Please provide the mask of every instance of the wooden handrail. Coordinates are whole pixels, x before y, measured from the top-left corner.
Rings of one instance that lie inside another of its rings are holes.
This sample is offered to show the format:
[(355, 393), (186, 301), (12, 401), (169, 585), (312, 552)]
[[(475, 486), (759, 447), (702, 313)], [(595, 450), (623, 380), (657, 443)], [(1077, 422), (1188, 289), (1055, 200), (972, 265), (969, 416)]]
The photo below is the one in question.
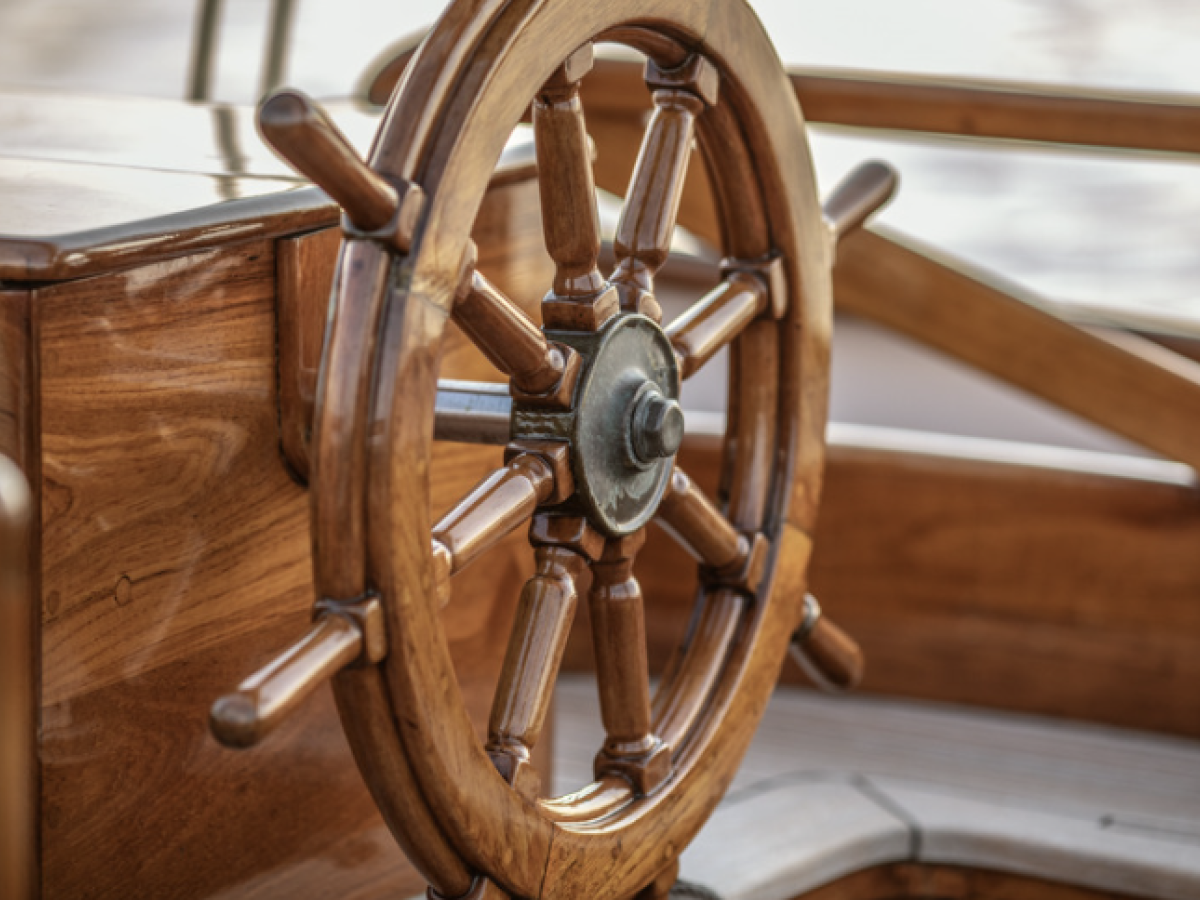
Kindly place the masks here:
[[(925, 77), (867, 72), (839, 72), (794, 68), (788, 71), (807, 121), (881, 129), (1187, 153), (1200, 153), (1200, 97), (1146, 92), (1111, 92), (1010, 82)], [(593, 72), (580, 92), (589, 115), (639, 115), (651, 106), (642, 82), (639, 62), (598, 58)]]
[(1200, 470), (1200, 365), (1153, 342), (1129, 333), (1076, 327), (982, 275), (946, 263), (876, 231), (861, 231), (842, 243), (834, 276), (838, 308), (877, 321), (1171, 458)]
[(827, 72), (793, 69), (789, 74), (808, 121), (873, 128), (1145, 150), (1200, 153), (1200, 97), (1143, 92), (1105, 92), (1031, 84), (931, 78), (860, 72), (832, 74)]

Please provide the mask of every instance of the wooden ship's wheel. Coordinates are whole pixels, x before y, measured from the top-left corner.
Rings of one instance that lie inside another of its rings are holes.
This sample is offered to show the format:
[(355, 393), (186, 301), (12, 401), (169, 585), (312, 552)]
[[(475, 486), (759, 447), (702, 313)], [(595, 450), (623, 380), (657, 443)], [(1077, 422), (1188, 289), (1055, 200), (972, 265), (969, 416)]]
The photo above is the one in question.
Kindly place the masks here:
[[(830, 269), (836, 238), (891, 192), (890, 171), (868, 167), (824, 214), (818, 202), (800, 109), (763, 28), (745, 4), (633, 0), (592, 4), (537, 0), (525, 3), (455, 3), (432, 30), (393, 96), (367, 165), (361, 162), (321, 112), (299, 93), (276, 94), (260, 110), (263, 135), (343, 206), (345, 238), (336, 279), (314, 430), (312, 488), (316, 609), (314, 631), (284, 656), (213, 707), (213, 731), (233, 746), (253, 744), (308, 687), (330, 674), (356, 759), (393, 833), (438, 896), (501, 891), (520, 897), (624, 898), (673, 881), (678, 857), (724, 794), (762, 713), (793, 636), (829, 680), (850, 681), (858, 664), (852, 647), (806, 597), (805, 579), (822, 478), (831, 320)], [(483, 746), (465, 710), (438, 615), (455, 574), (527, 521), (537, 572), (524, 587)], [(546, 246), (557, 268), (539, 328), (475, 269), (470, 230), (493, 167), (510, 133), (532, 104)], [(619, 42), (647, 55), (646, 80), (656, 102), (614, 240), (615, 268), (607, 279), (597, 266), (601, 240), (579, 84), (590, 68), (594, 42)], [(567, 796), (545, 798), (529, 758), (543, 725), (578, 595), (587, 584), (605, 740), (595, 759), (595, 783)], [(667, 258), (693, 139), (702, 149), (723, 227), (723, 281), (665, 328), (655, 293), (655, 274)], [(651, 697), (640, 590), (631, 569), (652, 518), (672, 532), (700, 563), (701, 585), (688, 635)], [(711, 501), (674, 462), (686, 425), (678, 400), (680, 385), (725, 346), (731, 349), (731, 383), (721, 496)], [(427, 459), (437, 438), (506, 442), (505, 463), (438, 523), (431, 522)], [(511, 380), (509, 392), (438, 382), (439, 346), (451, 318)]]

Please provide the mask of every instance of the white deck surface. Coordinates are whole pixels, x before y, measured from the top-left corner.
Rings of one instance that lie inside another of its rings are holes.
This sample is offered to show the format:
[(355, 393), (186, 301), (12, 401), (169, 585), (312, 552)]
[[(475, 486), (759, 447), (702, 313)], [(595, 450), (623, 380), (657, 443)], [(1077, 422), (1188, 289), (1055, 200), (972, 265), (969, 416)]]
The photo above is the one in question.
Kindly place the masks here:
[[(1187, 900), (1200, 899), (1200, 742), (1029, 716), (984, 712), (946, 705), (862, 698), (829, 698), (808, 691), (780, 688), (730, 792), (683, 858), (682, 878), (709, 886), (727, 900), (782, 900), (872, 865), (906, 860), (980, 867), (1141, 896)], [(584, 677), (561, 682), (557, 710), (557, 784), (564, 792), (589, 780), (591, 759), (602, 738), (594, 686)]]

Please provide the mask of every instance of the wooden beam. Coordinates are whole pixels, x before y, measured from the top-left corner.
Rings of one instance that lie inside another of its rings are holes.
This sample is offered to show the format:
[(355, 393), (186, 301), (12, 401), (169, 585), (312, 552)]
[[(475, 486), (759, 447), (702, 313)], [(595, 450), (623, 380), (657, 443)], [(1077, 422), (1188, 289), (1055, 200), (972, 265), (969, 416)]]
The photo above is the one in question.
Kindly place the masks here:
[[(960, 79), (942, 79), (870, 72), (837, 72), (792, 68), (789, 76), (808, 122), (884, 129), (1186, 153), (1200, 153), (1200, 97), (1142, 92), (1105, 92), (1031, 84)], [(632, 61), (601, 59), (583, 86), (582, 97), (590, 119), (593, 114), (639, 118), (651, 105), (641, 78), (641, 64)]]
[(1128, 92), (1104, 92), (1030, 84), (925, 78), (864, 72), (833, 75), (825, 72), (792, 69), (790, 77), (808, 121), (882, 129), (916, 131), (969, 136), (1200, 154), (1200, 98), (1178, 95)]
[(835, 293), (839, 310), (868, 317), (1169, 457), (1200, 469), (1200, 364), (1135, 335), (1115, 331), (1085, 330), (1066, 322), (994, 280), (960, 270), (879, 233), (863, 230), (842, 243), (835, 272)]

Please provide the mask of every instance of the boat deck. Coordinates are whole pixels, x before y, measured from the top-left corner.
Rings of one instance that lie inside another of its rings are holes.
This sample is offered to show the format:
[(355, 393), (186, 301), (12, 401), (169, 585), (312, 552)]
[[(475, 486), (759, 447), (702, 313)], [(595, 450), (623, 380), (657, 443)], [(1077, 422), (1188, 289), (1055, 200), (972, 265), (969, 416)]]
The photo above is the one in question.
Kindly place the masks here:
[[(724, 802), (682, 858), (682, 879), (709, 887), (725, 900), (785, 900), (866, 867), (907, 861), (993, 870), (1123, 894), (1192, 900), (1200, 896), (1200, 742), (1040, 717), (981, 711), (952, 705), (858, 697), (832, 698), (805, 690), (780, 687), (776, 693), (740, 771)], [(592, 753), (603, 739), (594, 687), (585, 675), (559, 683), (555, 786), (565, 792), (589, 780)]]

